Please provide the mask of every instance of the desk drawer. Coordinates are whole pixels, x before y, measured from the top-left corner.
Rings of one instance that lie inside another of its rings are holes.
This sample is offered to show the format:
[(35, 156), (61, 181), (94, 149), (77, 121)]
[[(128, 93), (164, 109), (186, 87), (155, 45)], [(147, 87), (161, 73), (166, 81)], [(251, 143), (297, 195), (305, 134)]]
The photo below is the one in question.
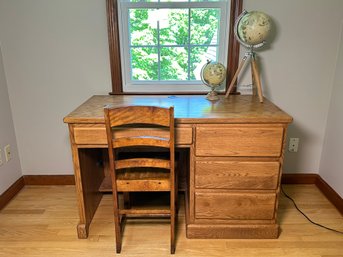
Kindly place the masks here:
[(195, 218), (216, 219), (223, 219), (246, 220), (269, 220), (274, 218), (276, 195), (277, 194), (271, 193), (211, 193), (195, 192)]
[[(99, 125), (97, 126), (90, 126), (74, 127), (74, 139), (76, 144), (81, 145), (107, 145), (106, 130), (104, 125)], [(192, 144), (192, 127), (176, 127), (175, 138), (175, 143), (181, 145), (188, 145)], [(140, 130), (136, 129), (131, 129), (129, 133), (131, 134), (138, 134)], [(124, 132), (117, 132), (117, 136), (124, 136)], [(158, 133), (162, 135), (168, 132), (160, 130)]]
[(252, 161), (254, 162), (242, 161), (196, 161), (195, 168), (195, 188), (214, 189), (276, 189), (278, 184), (279, 172), (279, 162), (260, 162)]
[(251, 126), (245, 126), (199, 126), (196, 129), (196, 156), (244, 156), (279, 157), (281, 154), (283, 139), (283, 127)]
[(104, 125), (98, 125), (100, 126), (95, 126), (89, 127), (91, 126), (74, 127), (74, 138), (75, 144), (82, 145), (88, 145), (86, 144), (93, 145), (107, 145), (106, 129)]

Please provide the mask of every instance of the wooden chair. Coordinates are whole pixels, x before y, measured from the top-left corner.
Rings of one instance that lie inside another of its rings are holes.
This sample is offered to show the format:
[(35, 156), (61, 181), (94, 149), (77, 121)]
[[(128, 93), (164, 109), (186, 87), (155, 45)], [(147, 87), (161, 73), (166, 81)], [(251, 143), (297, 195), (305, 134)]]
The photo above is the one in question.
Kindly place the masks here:
[[(176, 212), (177, 190), (177, 177), (175, 173), (174, 132), (174, 107), (166, 108), (148, 106), (130, 106), (115, 108), (105, 107), (104, 112), (108, 144), (109, 162), (112, 184), (114, 207), (114, 216), (116, 240), (116, 252), (121, 253), (123, 220), (127, 215), (142, 216), (165, 216), (170, 217), (171, 225), (171, 243), (170, 250), (173, 255), (175, 251), (175, 234)], [(149, 191), (170, 191), (170, 207), (167, 209), (138, 209), (126, 204), (119, 204), (118, 192), (123, 192), (124, 199), (128, 199), (130, 192), (146, 192)], [(164, 149), (156, 154), (152, 154), (152, 149)], [(162, 158), (165, 154), (168, 158)]]

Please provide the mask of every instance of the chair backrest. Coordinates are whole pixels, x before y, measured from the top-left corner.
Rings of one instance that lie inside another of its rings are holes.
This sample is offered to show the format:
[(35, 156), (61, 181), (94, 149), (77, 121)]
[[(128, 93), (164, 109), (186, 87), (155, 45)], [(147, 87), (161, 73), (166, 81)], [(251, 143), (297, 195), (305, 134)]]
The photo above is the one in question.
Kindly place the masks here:
[[(110, 168), (115, 174), (115, 170), (134, 167), (148, 167), (168, 169), (174, 170), (174, 107), (166, 108), (151, 106), (129, 106), (125, 107), (105, 107), (104, 112), (108, 145)], [(126, 148), (129, 147), (157, 147), (166, 149), (169, 153), (170, 158), (169, 160), (154, 158), (132, 158), (121, 160), (116, 160), (115, 150), (118, 149)]]

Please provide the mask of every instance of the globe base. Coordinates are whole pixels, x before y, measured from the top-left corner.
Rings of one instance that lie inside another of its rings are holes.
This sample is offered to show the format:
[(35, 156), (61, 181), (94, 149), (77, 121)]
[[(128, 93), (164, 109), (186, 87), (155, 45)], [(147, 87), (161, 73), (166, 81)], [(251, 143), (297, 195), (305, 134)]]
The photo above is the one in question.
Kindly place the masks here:
[(215, 101), (219, 100), (219, 97), (217, 93), (213, 90), (211, 91), (207, 94), (206, 99), (210, 100), (211, 101)]

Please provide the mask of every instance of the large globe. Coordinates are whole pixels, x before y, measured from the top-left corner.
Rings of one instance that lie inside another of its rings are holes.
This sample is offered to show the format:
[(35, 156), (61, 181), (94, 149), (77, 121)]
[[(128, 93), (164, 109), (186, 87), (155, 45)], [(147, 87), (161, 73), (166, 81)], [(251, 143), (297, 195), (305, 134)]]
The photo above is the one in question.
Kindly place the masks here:
[(271, 22), (269, 16), (262, 12), (258, 11), (251, 11), (249, 12), (245, 12), (239, 20), (237, 24), (237, 32), (239, 39), (249, 46), (254, 46), (263, 43), (268, 36), (270, 32), (271, 28)]
[(219, 98), (216, 92), (214, 91), (215, 87), (220, 86), (224, 81), (226, 77), (226, 69), (224, 65), (218, 62), (210, 61), (208, 61), (203, 67), (201, 71), (201, 78), (204, 84), (210, 87), (211, 87), (211, 92), (207, 95), (207, 99), (212, 100), (218, 100)]

